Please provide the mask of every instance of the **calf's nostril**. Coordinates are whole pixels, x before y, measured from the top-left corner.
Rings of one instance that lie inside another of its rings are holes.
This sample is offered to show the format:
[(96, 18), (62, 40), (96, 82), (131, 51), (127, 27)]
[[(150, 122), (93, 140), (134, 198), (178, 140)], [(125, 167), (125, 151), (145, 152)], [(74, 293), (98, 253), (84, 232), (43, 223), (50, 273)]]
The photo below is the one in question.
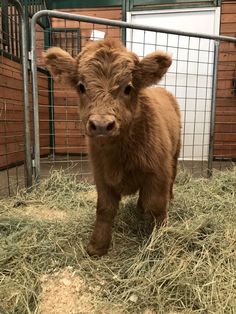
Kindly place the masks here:
[(107, 131), (110, 131), (114, 129), (115, 125), (115, 121), (113, 121), (109, 123), (108, 124), (106, 128)]
[(97, 129), (96, 125), (93, 121), (89, 121), (89, 126), (92, 131), (95, 131)]
[(87, 129), (90, 134), (95, 136), (104, 135), (111, 135), (112, 131), (116, 128), (116, 121), (112, 119), (107, 119), (99, 117), (96, 118), (96, 120), (94, 116), (93, 120), (92, 118), (90, 119), (89, 120), (87, 124)]

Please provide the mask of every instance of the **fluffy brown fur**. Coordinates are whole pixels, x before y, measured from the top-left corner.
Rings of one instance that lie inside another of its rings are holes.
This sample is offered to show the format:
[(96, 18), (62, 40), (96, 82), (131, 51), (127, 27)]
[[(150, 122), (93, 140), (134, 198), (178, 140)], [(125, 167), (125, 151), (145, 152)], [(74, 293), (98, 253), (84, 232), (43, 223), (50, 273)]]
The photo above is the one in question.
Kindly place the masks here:
[(59, 48), (51, 48), (44, 54), (45, 62), (52, 73), (58, 80), (65, 81), (78, 90), (80, 101), (80, 111), (81, 117), (85, 124), (89, 142), (90, 155), (98, 194), (97, 211), (95, 226), (88, 248), (88, 254), (100, 256), (107, 253), (111, 240), (112, 226), (119, 204), (122, 195), (128, 195), (139, 191), (138, 209), (152, 214), (157, 224), (161, 225), (165, 223), (167, 218), (167, 209), (169, 201), (172, 196), (172, 189), (176, 174), (177, 162), (180, 149), (180, 114), (178, 105), (175, 98), (166, 89), (147, 87), (158, 82), (166, 72), (171, 64), (171, 58), (168, 54), (158, 51), (146, 56), (140, 61), (137, 55), (129, 51), (119, 42), (104, 40), (89, 43), (75, 59)]

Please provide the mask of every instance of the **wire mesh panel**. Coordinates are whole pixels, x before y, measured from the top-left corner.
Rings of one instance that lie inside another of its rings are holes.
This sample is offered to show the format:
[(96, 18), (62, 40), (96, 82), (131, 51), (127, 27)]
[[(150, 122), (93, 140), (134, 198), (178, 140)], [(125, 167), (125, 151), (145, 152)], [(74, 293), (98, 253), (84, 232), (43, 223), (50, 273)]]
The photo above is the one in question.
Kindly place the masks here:
[[(80, 177), (89, 179), (91, 174), (88, 157), (88, 149), (83, 125), (80, 118), (79, 109), (78, 96), (76, 92), (68, 87), (53, 81), (48, 72), (48, 86), (45, 88), (39, 87), (39, 93), (48, 93), (49, 100), (50, 104), (48, 114), (44, 119), (40, 119), (40, 137), (48, 138), (50, 141), (45, 144), (41, 141), (40, 145), (41, 163), (41, 176), (48, 175), (48, 170), (52, 168), (70, 167), (77, 172)], [(105, 25), (101, 25), (72, 21), (61, 19), (51, 19), (50, 23), (51, 28), (43, 30), (37, 28), (36, 38), (42, 38), (42, 32), (44, 35), (45, 41), (36, 41), (37, 45), (37, 54), (38, 66), (42, 68), (43, 64), (41, 54), (43, 50), (53, 46), (61, 47), (70, 53), (75, 58), (90, 39), (99, 39), (95, 36), (101, 36), (118, 39), (121, 39), (121, 29)], [(39, 101), (39, 111), (45, 108), (45, 104)], [(43, 124), (49, 126), (48, 130), (43, 129)], [(42, 151), (49, 151), (49, 154), (43, 154)], [(42, 78), (41, 73), (37, 77)]]
[(209, 39), (197, 38), (192, 37), (155, 32), (151, 32), (139, 30), (132, 30), (128, 32), (128, 39), (127, 46), (141, 57), (156, 50), (162, 50), (170, 52), (173, 57), (173, 61), (163, 81), (158, 84), (164, 87), (177, 97), (180, 106), (182, 117), (182, 147), (180, 157), (182, 163), (193, 171), (203, 174), (207, 171), (209, 156), (211, 113), (213, 86), (214, 64), (214, 41)]
[(6, 1), (2, 1), (0, 2), (1, 8), (0, 23), (1, 27), (0, 38), (0, 48), (5, 54), (9, 54), (11, 56), (20, 57), (20, 44), (19, 40), (20, 36), (19, 31), (20, 33), (19, 24), (19, 18), (18, 13), (14, 5), (12, 5)]
[[(46, 39), (44, 47), (37, 47), (37, 51), (53, 46), (62, 47), (74, 56), (78, 54), (88, 41), (104, 38), (112, 38), (116, 40), (123, 40), (126, 46), (141, 58), (156, 50), (168, 51), (173, 56), (173, 62), (166, 76), (160, 84), (176, 96), (180, 105), (182, 117), (182, 146), (180, 160), (182, 165), (198, 175), (207, 175), (212, 164), (213, 158), (216, 154), (217, 142), (214, 142), (215, 116), (215, 106), (218, 100), (217, 86), (218, 62), (218, 43), (221, 39), (215, 40), (209, 36), (198, 37), (170, 31), (141, 29), (136, 29), (128, 23), (124, 23), (117, 26), (104, 20), (97, 23), (97, 19), (85, 19), (75, 18), (69, 15), (63, 16), (63, 12), (50, 19), (51, 28), (43, 30)], [(61, 84), (53, 82), (50, 77), (47, 91), (50, 96), (50, 114), (47, 120), (50, 132), (46, 134), (50, 139), (50, 146), (46, 147), (41, 146), (41, 150), (46, 148), (50, 149), (50, 153), (45, 159), (41, 155), (42, 175), (48, 173), (43, 171), (52, 165), (57, 166), (77, 164), (76, 168), (82, 177), (90, 174), (87, 155), (88, 153), (83, 125), (80, 119), (78, 97), (75, 91)], [(227, 88), (233, 90), (233, 71), (232, 78)], [(235, 157), (230, 145), (231, 161)], [(41, 34), (42, 30), (36, 32), (36, 41)], [(235, 102), (235, 96), (230, 91), (231, 99)], [(43, 64), (38, 53), (38, 64)], [(54, 12), (49, 14), (53, 16)]]
[(21, 57), (20, 27), (19, 16), (17, 11), (14, 6), (3, 1), (1, 5), (0, 23), (1, 27), (0, 34), (0, 196), (13, 194), (18, 187), (24, 186), (25, 182), (25, 172), (24, 163), (25, 159), (24, 126), (23, 86), (22, 75)]

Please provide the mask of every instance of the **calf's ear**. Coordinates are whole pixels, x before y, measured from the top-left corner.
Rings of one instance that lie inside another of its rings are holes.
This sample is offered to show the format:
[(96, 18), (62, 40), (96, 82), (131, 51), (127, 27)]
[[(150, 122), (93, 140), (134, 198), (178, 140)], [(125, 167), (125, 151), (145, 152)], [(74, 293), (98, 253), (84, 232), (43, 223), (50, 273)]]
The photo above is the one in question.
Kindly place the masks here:
[(139, 63), (135, 71), (134, 72), (134, 80), (136, 85), (140, 88), (147, 87), (151, 85), (155, 84), (161, 80), (161, 79), (167, 71), (170, 66), (172, 62), (172, 59), (170, 55), (165, 52), (161, 51), (156, 51), (156, 52), (149, 54), (142, 59)]
[(76, 60), (67, 52), (57, 47), (51, 47), (53, 48), (49, 48), (46, 52), (43, 52), (42, 56), (44, 60), (46, 66), (56, 81), (59, 82), (65, 83), (70, 85), (74, 88), (78, 81), (78, 66)]

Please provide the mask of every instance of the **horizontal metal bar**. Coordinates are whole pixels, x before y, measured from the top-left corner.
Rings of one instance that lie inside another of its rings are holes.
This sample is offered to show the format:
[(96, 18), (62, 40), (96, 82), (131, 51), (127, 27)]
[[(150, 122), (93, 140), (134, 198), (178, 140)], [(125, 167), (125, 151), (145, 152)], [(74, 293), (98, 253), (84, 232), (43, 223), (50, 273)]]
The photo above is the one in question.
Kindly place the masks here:
[(73, 14), (62, 12), (47, 10), (42, 10), (34, 14), (32, 18), (32, 29), (37, 24), (38, 19), (44, 16), (53, 17), (84, 22), (86, 22), (98, 24), (102, 24), (124, 28), (136, 29), (141, 30), (157, 32), (185, 36), (200, 38), (215, 40), (220, 41), (224, 41), (236, 43), (236, 38), (225, 36), (210, 35), (202, 33), (196, 33), (181, 31), (170, 29), (156, 27), (144, 25), (112, 20), (101, 18), (96, 18), (92, 17)]
[(46, 31), (55, 32), (72, 32), (77, 33), (80, 28), (52, 28), (50, 29), (46, 29)]
[[(80, 159), (81, 157), (82, 156), (78, 155), (79, 159), (73, 159), (59, 160), (50, 159), (49, 161), (45, 161), (41, 160), (41, 164), (61, 163), (69, 163), (67, 162), (76, 163), (88, 163), (89, 161), (89, 159), (83, 160)], [(68, 155), (71, 156), (71, 154)]]

